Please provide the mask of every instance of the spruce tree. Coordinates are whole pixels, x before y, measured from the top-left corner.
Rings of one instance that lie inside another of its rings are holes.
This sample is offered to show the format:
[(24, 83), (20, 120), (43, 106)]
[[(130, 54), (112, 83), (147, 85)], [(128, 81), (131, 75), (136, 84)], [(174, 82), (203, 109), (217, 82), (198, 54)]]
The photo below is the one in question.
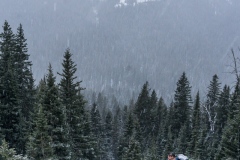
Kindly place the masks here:
[(222, 134), (222, 130), (225, 126), (229, 115), (230, 96), (230, 90), (229, 86), (225, 85), (222, 92), (220, 94), (219, 101), (219, 105), (216, 112), (217, 114), (217, 118), (218, 116), (216, 123), (216, 130), (218, 135), (221, 136)]
[(18, 92), (19, 104), (21, 107), (24, 118), (25, 117), (27, 121), (29, 117), (29, 112), (33, 110), (33, 104), (34, 100), (33, 99), (34, 95), (31, 94), (34, 93), (34, 88), (31, 88), (31, 84), (29, 83), (34, 82), (34, 81), (32, 77), (32, 73), (31, 68), (32, 64), (30, 60), (29, 62), (29, 54), (27, 53), (28, 51), (26, 40), (24, 35), (24, 31), (21, 24), (20, 25), (17, 29), (16, 40), (16, 48), (15, 59), (16, 75), (18, 76), (16, 76), (18, 84), (19, 94)]
[(139, 121), (139, 125), (140, 125), (141, 132), (145, 138), (144, 140), (146, 141), (140, 143), (145, 145), (143, 146), (147, 146), (148, 142), (148, 138), (145, 137), (148, 137), (151, 124), (149, 124), (149, 114), (151, 110), (150, 102), (149, 89), (150, 91), (148, 82), (146, 82), (143, 86), (141, 91), (138, 97), (135, 108), (135, 114)]
[(124, 155), (123, 156), (122, 160), (141, 160), (142, 158), (142, 156), (139, 142), (137, 141), (133, 138), (134, 139), (130, 139), (129, 145)]
[(189, 156), (194, 156), (195, 154), (195, 149), (197, 144), (198, 138), (200, 135), (200, 128), (201, 130), (200, 125), (201, 119), (200, 104), (200, 100), (199, 91), (198, 91), (196, 96), (193, 110), (192, 122), (191, 137), (191, 138), (188, 149)]
[(157, 112), (158, 104), (158, 100), (157, 95), (154, 89), (151, 94), (150, 100), (149, 104), (150, 102), (149, 108), (147, 110), (148, 117), (147, 118), (147, 122), (148, 126), (147, 131), (150, 135), (149, 135), (150, 137), (149, 138), (153, 136), (156, 138), (156, 137), (158, 130), (157, 126), (155, 126), (156, 122), (155, 124), (156, 117), (158, 117)]
[(43, 108), (40, 104), (38, 112), (37, 113), (35, 121), (35, 126), (34, 130), (29, 139), (29, 141), (27, 145), (27, 155), (32, 158), (38, 160), (54, 158), (53, 157), (52, 141), (51, 137), (49, 134), (49, 128), (47, 124), (47, 118), (43, 110)]
[(218, 81), (218, 76), (216, 75), (214, 75), (212, 79), (212, 81), (210, 81), (210, 85), (208, 87), (207, 100), (205, 104), (204, 105), (205, 111), (206, 121), (208, 125), (208, 133), (206, 147), (205, 147), (209, 158), (212, 159), (213, 159), (214, 155), (216, 152), (217, 147), (214, 145), (216, 145), (216, 141), (220, 141), (218, 140), (218, 136), (216, 130), (216, 124), (217, 120), (219, 117), (219, 115), (217, 115), (217, 111), (219, 107), (220, 86), (220, 84)]
[(71, 159), (83, 158), (87, 158), (88, 155), (91, 156), (94, 154), (94, 149), (89, 145), (94, 141), (89, 136), (92, 134), (86, 133), (86, 128), (88, 128), (90, 121), (85, 110), (85, 106), (86, 102), (81, 92), (83, 88), (79, 86), (82, 81), (76, 81), (77, 77), (75, 74), (77, 69), (75, 64), (72, 59), (72, 55), (69, 49), (67, 49), (64, 55), (64, 59), (62, 64), (63, 68), (62, 73), (58, 73), (61, 77), (59, 86), (60, 90), (60, 97), (62, 101), (64, 108), (64, 112), (66, 115), (66, 131), (64, 131), (68, 133), (68, 144), (70, 147)]
[(21, 108), (19, 107), (18, 100), (18, 85), (16, 77), (15, 62), (14, 56), (16, 48), (15, 37), (10, 26), (6, 20), (3, 27), (3, 31), (0, 35), (0, 93), (2, 94), (2, 98), (0, 100), (0, 106), (1, 114), (0, 112), (1, 124), (1, 133), (5, 138), (11, 148), (16, 148), (18, 151), (18, 145), (20, 144), (20, 140), (22, 140), (22, 135), (20, 138), (20, 125), (22, 114), (19, 114)]
[(206, 159), (208, 158), (206, 150), (206, 142), (207, 130), (207, 126), (203, 124), (203, 126), (200, 131), (200, 135), (198, 137), (195, 149), (195, 152), (194, 157), (197, 159)]
[(108, 110), (105, 120), (104, 131), (105, 135), (104, 136), (103, 148), (104, 152), (104, 156), (105, 158), (103, 159), (112, 159), (113, 157), (113, 147), (112, 149), (113, 145), (113, 119), (112, 114), (110, 110)]
[(164, 158), (162, 159), (167, 159), (167, 157), (168, 153), (173, 151), (174, 147), (173, 149), (174, 145), (174, 141), (172, 131), (171, 126), (168, 126), (168, 127), (167, 142), (164, 149), (162, 157)]
[(190, 117), (189, 116), (190, 112), (191, 94), (191, 88), (188, 80), (185, 73), (184, 71), (182, 75), (180, 78), (177, 83), (177, 87), (175, 91), (174, 100), (174, 114), (172, 118), (174, 119), (174, 123), (172, 124), (173, 134), (175, 138), (178, 137), (178, 133), (179, 133), (182, 126), (186, 125), (188, 124), (184, 124), (189, 121)]
[(33, 110), (33, 108), (35, 100), (35, 91), (34, 82), (31, 69), (32, 64), (29, 60), (29, 57), (27, 45), (26, 41), (27, 41), (24, 35), (24, 32), (21, 23), (17, 29), (17, 33), (15, 36), (15, 41), (16, 45), (14, 57), (15, 65), (15, 76), (17, 83), (17, 95), (18, 105), (20, 109), (19, 111), (20, 117), (20, 122), (19, 127), (20, 131), (19, 142), (16, 151), (23, 154), (25, 153), (25, 147), (21, 146), (25, 146), (27, 139), (30, 122), (30, 114)]
[(154, 116), (154, 125), (153, 125), (155, 129), (155, 136), (157, 136), (161, 133), (158, 132), (162, 130), (160, 129), (164, 129), (164, 125), (166, 121), (167, 115), (167, 107), (162, 97), (159, 100), (159, 101), (156, 108), (153, 112), (155, 113)]
[(67, 144), (67, 137), (65, 129), (66, 129), (65, 124), (65, 120), (66, 118), (63, 111), (63, 106), (60, 101), (57, 85), (55, 84), (56, 78), (53, 73), (52, 69), (51, 64), (49, 64), (48, 73), (46, 77), (46, 89), (44, 94), (45, 94), (43, 102), (44, 102), (43, 106), (45, 114), (46, 114), (47, 121), (49, 128), (48, 132), (52, 140), (52, 145), (51, 145), (53, 149), (55, 157), (60, 160), (67, 159), (69, 159), (70, 155), (69, 154), (69, 148)]
[(119, 106), (117, 106), (115, 115), (113, 119), (113, 148), (114, 158), (117, 159), (118, 152), (118, 148), (120, 140), (120, 138), (122, 135), (123, 125), (122, 118), (121, 114), (122, 114), (121, 110)]
[(230, 115), (228, 115), (231, 120), (238, 112), (240, 104), (240, 80), (237, 80), (234, 90), (234, 91), (231, 97), (231, 102), (229, 106), (228, 113)]
[(160, 98), (158, 106), (158, 110), (157, 111), (158, 115), (158, 119), (156, 120), (157, 124), (156, 125), (159, 131), (158, 130), (157, 141), (158, 154), (162, 160), (163, 157), (163, 152), (165, 148), (165, 146), (167, 142), (168, 131), (169, 121), (167, 120), (170, 120), (169, 115), (167, 108), (167, 107), (164, 102), (162, 98)]
[(98, 106), (94, 103), (91, 110), (90, 115), (91, 113), (91, 131), (93, 135), (93, 137), (96, 141), (97, 145), (97, 149), (99, 153), (98, 156), (101, 157), (103, 153), (102, 142), (103, 144), (103, 126), (102, 121), (99, 110), (98, 111)]
[(221, 159), (231, 158), (234, 159), (240, 159), (240, 144), (239, 140), (240, 134), (240, 111), (233, 119), (229, 119), (225, 128), (224, 127), (221, 143), (221, 151), (222, 157), (220, 156)]
[(206, 114), (208, 121), (209, 128), (210, 132), (214, 132), (215, 131), (215, 127), (216, 119), (218, 115), (217, 116), (218, 103), (220, 92), (220, 83), (218, 81), (218, 76), (216, 75), (214, 75), (212, 79), (212, 81), (210, 81), (210, 85), (208, 87), (207, 99), (205, 107), (207, 113)]

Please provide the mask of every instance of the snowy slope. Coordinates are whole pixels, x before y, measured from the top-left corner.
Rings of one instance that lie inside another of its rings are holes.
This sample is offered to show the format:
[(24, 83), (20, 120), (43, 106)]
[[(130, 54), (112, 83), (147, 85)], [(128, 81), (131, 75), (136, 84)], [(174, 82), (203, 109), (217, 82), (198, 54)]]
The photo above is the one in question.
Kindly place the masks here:
[[(0, 6), (0, 23), (3, 24), (4, 20), (8, 20), (14, 31), (21, 22), (23, 25), (28, 43), (30, 57), (33, 62), (33, 68), (34, 76), (37, 81), (43, 77), (47, 70), (48, 63), (51, 62), (55, 71), (61, 71), (61, 66), (62, 56), (66, 48), (69, 47), (74, 55), (74, 59), (78, 65), (78, 71), (79, 79), (83, 81), (83, 86), (90, 90), (101, 91), (110, 90), (122, 96), (124, 96), (133, 92), (138, 92), (145, 81), (149, 81), (151, 87), (156, 90), (159, 96), (161, 95), (166, 98), (171, 99), (175, 89), (175, 84), (182, 72), (185, 70), (193, 88), (194, 94), (198, 89), (204, 91), (212, 78), (213, 74), (218, 74), (220, 79), (224, 83), (233, 84), (234, 79), (231, 75), (227, 74), (231, 68), (226, 67), (231, 61), (229, 54), (232, 47), (236, 49), (240, 43), (239, 19), (240, 11), (240, 0), (226, 0), (222, 1), (216, 0), (160, 0), (155, 2), (149, 1), (121, 0), (73, 0), (69, 1), (63, 0), (40, 0), (36, 1), (26, 0), (19, 1), (3, 1)], [(132, 95), (121, 98), (127, 100)], [(120, 3), (122, 7), (113, 7)]]

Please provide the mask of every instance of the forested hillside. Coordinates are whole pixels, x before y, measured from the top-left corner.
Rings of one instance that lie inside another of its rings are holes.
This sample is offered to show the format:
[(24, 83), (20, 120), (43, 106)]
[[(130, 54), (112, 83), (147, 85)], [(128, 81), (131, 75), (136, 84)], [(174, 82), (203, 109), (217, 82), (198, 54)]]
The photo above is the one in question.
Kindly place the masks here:
[[(27, 43), (22, 25), (18, 27), (16, 33), (13, 32), (9, 23), (5, 20), (0, 37), (0, 138), (2, 142), (0, 149), (1, 159), (34, 159), (38, 160), (55, 159), (63, 160), (67, 159), (102, 160), (154, 160), (165, 159), (170, 151), (186, 154), (190, 159), (201, 160), (220, 160), (229, 158), (236, 159), (240, 158), (239, 148), (240, 144), (239, 140), (240, 108), (239, 102), (240, 98), (240, 82), (238, 68), (238, 62), (233, 50), (233, 67), (236, 78), (235, 87), (232, 92), (227, 84), (223, 88), (217, 75), (213, 75), (206, 90), (206, 95), (197, 94), (192, 98), (192, 87), (187, 76), (187, 73), (183, 72), (175, 85), (174, 97), (170, 105), (166, 105), (162, 97), (158, 97), (154, 89), (150, 89), (150, 83), (144, 82), (136, 101), (132, 100), (128, 105), (123, 106), (113, 97), (105, 97), (103, 93), (93, 94), (92, 99), (88, 104), (82, 93), (86, 89), (76, 75), (77, 65), (69, 48), (63, 51), (61, 72), (56, 73), (50, 62), (47, 72), (38, 84), (35, 84), (32, 72), (32, 63), (29, 59)], [(55, 81), (58, 76), (60, 81)]]
[[(223, 83), (232, 84), (234, 77), (228, 74), (231, 70), (228, 66), (231, 62), (231, 48), (237, 49), (240, 43), (239, 32), (240, 0), (34, 0), (23, 0), (19, 1), (3, 0), (0, 6), (0, 24), (7, 20), (15, 31), (20, 23), (24, 26), (25, 31), (25, 35), (28, 40), (29, 58), (33, 64), (32, 71), (37, 84), (46, 73), (49, 61), (56, 72), (60, 72), (63, 53), (64, 50), (69, 47), (73, 53), (73, 58), (78, 65), (76, 74), (88, 90), (83, 91), (87, 99), (91, 96), (93, 92), (103, 92), (107, 96), (116, 95), (117, 100), (126, 105), (132, 96), (136, 98), (146, 80), (155, 89), (158, 96), (162, 96), (168, 105), (174, 97), (175, 84), (180, 76), (185, 71), (192, 86), (192, 97), (199, 91), (202, 95), (206, 93), (208, 82), (214, 74), (217, 74)], [(57, 76), (55, 80), (59, 81), (61, 77)], [(128, 5), (118, 6), (124, 2)]]

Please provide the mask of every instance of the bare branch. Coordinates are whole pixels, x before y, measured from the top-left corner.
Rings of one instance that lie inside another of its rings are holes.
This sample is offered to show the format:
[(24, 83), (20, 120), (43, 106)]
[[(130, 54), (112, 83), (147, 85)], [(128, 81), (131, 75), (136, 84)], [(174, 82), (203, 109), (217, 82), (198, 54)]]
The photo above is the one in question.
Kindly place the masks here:
[(215, 129), (215, 125), (217, 117), (217, 113), (215, 112), (216, 113), (211, 113), (211, 108), (217, 107), (217, 103), (215, 102), (212, 106), (208, 104), (203, 104), (203, 106), (206, 111), (208, 116), (208, 120), (210, 124), (210, 131), (214, 133)]
[[(237, 60), (234, 53), (233, 49), (231, 49), (232, 55), (233, 56), (234, 68), (233, 73), (235, 73), (237, 80), (238, 82), (239, 80), (238, 69), (237, 64)], [(239, 49), (240, 51), (240, 48), (238, 48)]]

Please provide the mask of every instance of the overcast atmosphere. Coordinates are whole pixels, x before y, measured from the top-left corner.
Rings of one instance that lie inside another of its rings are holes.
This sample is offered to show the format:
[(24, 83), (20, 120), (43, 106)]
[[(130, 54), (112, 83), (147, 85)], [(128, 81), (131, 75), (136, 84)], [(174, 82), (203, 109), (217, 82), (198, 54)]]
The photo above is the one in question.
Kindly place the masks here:
[(63, 55), (67, 47), (69, 47), (76, 63), (78, 68), (77, 75), (79, 79), (83, 81), (82, 85), (89, 91), (92, 90), (97, 92), (112, 89), (114, 93), (120, 90), (131, 95), (133, 91), (138, 93), (144, 82), (148, 81), (151, 87), (157, 91), (158, 96), (162, 96), (171, 101), (174, 91), (176, 82), (180, 75), (185, 71), (193, 88), (193, 94), (198, 90), (203, 92), (214, 74), (218, 74), (220, 81), (224, 84), (234, 82), (234, 76), (228, 73), (233, 70), (227, 66), (231, 64), (231, 56), (230, 52), (231, 48), (236, 50), (240, 43), (239, 34), (239, 30), (240, 0), (166, 0), (119, 0), (30, 0), (12, 1), (2, 0), (0, 7), (0, 22), (7, 20), (14, 31), (21, 22), (23, 26), (29, 49), (30, 59), (32, 60), (34, 77), (37, 83), (46, 73), (48, 64), (51, 63), (55, 73), (60, 70)]
[(0, 38), (0, 160), (236, 160), (240, 160), (240, 31), (240, 0), (0, 0), (0, 21), (1, 25)]

